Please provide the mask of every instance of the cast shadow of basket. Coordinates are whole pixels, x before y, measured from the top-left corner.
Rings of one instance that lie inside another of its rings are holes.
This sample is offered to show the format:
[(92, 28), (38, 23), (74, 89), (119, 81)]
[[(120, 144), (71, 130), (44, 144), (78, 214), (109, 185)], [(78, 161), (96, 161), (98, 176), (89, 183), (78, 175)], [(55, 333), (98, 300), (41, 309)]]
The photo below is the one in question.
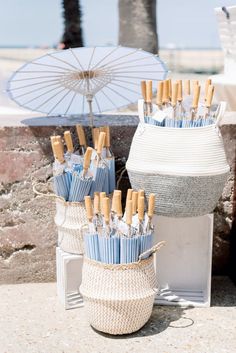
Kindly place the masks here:
[(138, 337), (142, 337), (155, 335), (160, 333), (170, 327), (175, 328), (185, 328), (193, 325), (194, 321), (189, 317), (186, 316), (186, 311), (193, 308), (192, 306), (187, 307), (183, 308), (175, 306), (154, 306), (152, 314), (148, 322), (138, 331), (130, 334), (120, 335), (112, 335), (103, 333), (93, 328), (94, 331), (103, 336), (112, 339), (126, 339)]

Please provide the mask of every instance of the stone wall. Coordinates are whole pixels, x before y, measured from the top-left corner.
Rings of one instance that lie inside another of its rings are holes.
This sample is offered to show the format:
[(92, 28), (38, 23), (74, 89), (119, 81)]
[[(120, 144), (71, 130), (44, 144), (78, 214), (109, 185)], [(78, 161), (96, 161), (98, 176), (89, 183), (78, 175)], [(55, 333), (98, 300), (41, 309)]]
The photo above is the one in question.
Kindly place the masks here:
[[(73, 133), (75, 145), (77, 140), (74, 125), (78, 123), (84, 123), (83, 119), (67, 120), (60, 118), (36, 118), (34, 119), (27, 119), (22, 122), (15, 119), (11, 121), (2, 121), (0, 129), (0, 274), (0, 283), (42, 282), (55, 280), (55, 248), (57, 237), (53, 220), (54, 212), (54, 202), (52, 198), (33, 195), (32, 181), (46, 182), (51, 176), (52, 153), (50, 143), (50, 134), (62, 134), (68, 127)], [(228, 272), (230, 231), (232, 222), (233, 192), (234, 177), (232, 172), (221, 199), (215, 211), (215, 225), (213, 259), (213, 270), (216, 274)], [(105, 116), (96, 118), (95, 124), (100, 125), (111, 124), (112, 148), (116, 158), (117, 169), (119, 173), (124, 166), (127, 158), (131, 141), (137, 125), (137, 117), (116, 116), (110, 117)], [(233, 167), (235, 159), (235, 148), (236, 126), (230, 123), (222, 125), (222, 132), (229, 162)], [(125, 173), (120, 185), (123, 190), (129, 186), (128, 177)], [(88, 135), (90, 128), (86, 128)]]

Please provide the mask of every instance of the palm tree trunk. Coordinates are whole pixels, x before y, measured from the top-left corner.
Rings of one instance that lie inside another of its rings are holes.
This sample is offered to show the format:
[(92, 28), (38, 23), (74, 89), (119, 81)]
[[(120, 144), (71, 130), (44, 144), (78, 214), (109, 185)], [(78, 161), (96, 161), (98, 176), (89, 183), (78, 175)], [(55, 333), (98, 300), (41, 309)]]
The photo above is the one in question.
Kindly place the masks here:
[(156, 11), (156, 0), (119, 0), (119, 44), (124, 46), (140, 48), (147, 51), (154, 53), (158, 53), (158, 39), (157, 34)]
[(82, 47), (83, 45), (83, 38), (81, 24), (81, 17), (82, 17), (79, 0), (62, 0), (63, 13), (64, 21), (64, 33), (62, 37), (62, 42), (64, 46), (64, 49), (75, 47)]

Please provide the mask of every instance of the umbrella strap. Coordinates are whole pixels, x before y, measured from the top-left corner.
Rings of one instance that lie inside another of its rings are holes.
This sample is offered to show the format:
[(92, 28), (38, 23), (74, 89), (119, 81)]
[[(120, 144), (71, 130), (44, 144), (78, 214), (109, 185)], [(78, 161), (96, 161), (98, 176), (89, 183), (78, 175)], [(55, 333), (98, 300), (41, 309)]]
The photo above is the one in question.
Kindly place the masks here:
[(116, 189), (119, 189), (119, 186), (122, 179), (123, 175), (126, 171), (126, 167), (124, 167), (121, 171), (120, 175), (117, 181)]
[(156, 244), (151, 248), (139, 255), (139, 261), (137, 262), (141, 262), (146, 255), (147, 255), (151, 256), (152, 254), (157, 252), (163, 245), (165, 245), (166, 242), (164, 241), (162, 241)]

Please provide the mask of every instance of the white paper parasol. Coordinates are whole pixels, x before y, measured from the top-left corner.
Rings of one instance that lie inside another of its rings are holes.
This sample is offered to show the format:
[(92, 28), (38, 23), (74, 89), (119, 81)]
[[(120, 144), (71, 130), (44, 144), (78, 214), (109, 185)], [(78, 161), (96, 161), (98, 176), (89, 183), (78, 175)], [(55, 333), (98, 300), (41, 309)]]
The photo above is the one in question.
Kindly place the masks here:
[(36, 111), (52, 115), (72, 115), (85, 114), (100, 113), (104, 111), (116, 109), (134, 102), (140, 97), (140, 81), (151, 79), (154, 81), (162, 80), (166, 77), (167, 70), (165, 66), (158, 56), (152, 54), (139, 49), (120, 47), (93, 47), (89, 48), (83, 47), (53, 52), (45, 55), (26, 64), (13, 74), (8, 83), (7, 90), (11, 99), (21, 106)]

